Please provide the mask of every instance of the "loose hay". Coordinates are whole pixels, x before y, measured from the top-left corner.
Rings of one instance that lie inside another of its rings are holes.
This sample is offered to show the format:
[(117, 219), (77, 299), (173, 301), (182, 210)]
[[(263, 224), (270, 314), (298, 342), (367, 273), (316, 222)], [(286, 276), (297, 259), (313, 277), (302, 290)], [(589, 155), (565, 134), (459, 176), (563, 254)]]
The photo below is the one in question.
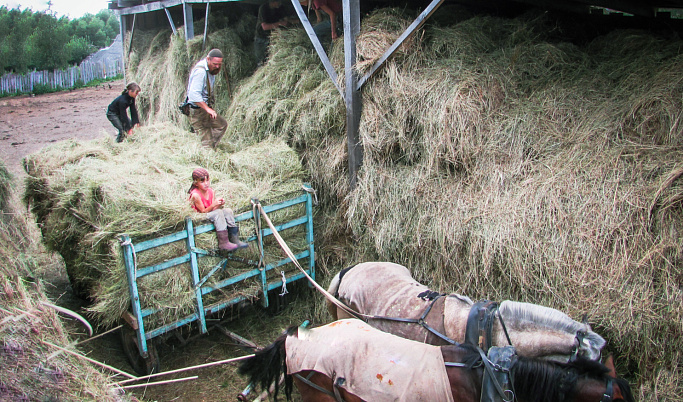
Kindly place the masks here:
[(0, 161), (0, 258), (3, 262), (0, 266), (0, 363), (2, 369), (0, 376), (0, 400), (17, 401), (21, 400), (120, 401), (131, 400), (128, 396), (114, 394), (106, 384), (111, 380), (87, 363), (67, 354), (61, 354), (52, 358), (47, 358), (57, 350), (47, 347), (41, 340), (64, 347), (69, 344), (70, 339), (55, 311), (44, 306), (40, 303), (47, 300), (42, 282), (33, 275), (38, 259), (28, 256), (36, 251), (31, 248), (26, 216), (15, 208), (16, 200), (12, 191), (13, 179)]
[[(475, 298), (514, 299), (555, 307), (578, 319), (586, 312), (595, 329), (608, 339), (608, 352), (616, 353), (619, 373), (629, 375), (640, 387), (641, 399), (654, 400), (683, 392), (680, 357), (671, 340), (683, 338), (683, 260), (683, 183), (680, 179), (683, 103), (680, 39), (663, 40), (643, 31), (616, 31), (579, 46), (551, 36), (572, 29), (541, 15), (531, 14), (515, 19), (476, 17), (448, 26), (428, 26), (364, 88), (360, 133), (365, 153), (357, 188), (348, 194), (343, 102), (309, 47), (291, 45), (295, 31), (275, 36), (271, 50), (276, 56), (240, 88), (228, 112), (231, 142), (249, 143), (278, 132), (299, 150), (331, 218), (317, 240), (337, 268), (375, 259), (399, 262), (410, 267), (419, 280), (445, 291), (457, 291)], [(358, 44), (364, 63), (371, 64), (393, 39), (411, 20), (390, 9), (364, 19)], [(341, 40), (330, 50), (331, 60), (341, 77)], [(297, 81), (306, 83), (306, 91), (296, 92)], [(339, 240), (348, 236), (357, 241), (352, 245)]]
[[(159, 125), (140, 128), (130, 142), (119, 145), (107, 138), (84, 143), (65, 142), (29, 156), (25, 162), (30, 175), (25, 196), (40, 225), (45, 243), (49, 249), (59, 252), (65, 261), (72, 284), (78, 292), (93, 299), (95, 303), (89, 310), (101, 325), (112, 325), (129, 308), (130, 302), (118, 239), (119, 234), (125, 233), (138, 240), (154, 238), (183, 229), (185, 216), (190, 216), (201, 225), (201, 215), (193, 213), (187, 202), (192, 170), (199, 165), (209, 170), (216, 195), (225, 197), (227, 206), (238, 212), (251, 208), (251, 198), (267, 201), (280, 199), (301, 188), (303, 176), (299, 158), (282, 140), (268, 140), (234, 153), (210, 150), (200, 147), (197, 135)], [(156, 325), (167, 324), (193, 311), (194, 299), (188, 266), (182, 265), (157, 275), (152, 275), (139, 281), (141, 299), (144, 307), (164, 309), (153, 318)], [(153, 265), (185, 253), (184, 245), (175, 243), (141, 255), (138, 267)], [(211, 232), (197, 237), (197, 246), (206, 249), (215, 249), (215, 234)], [(200, 259), (200, 275), (205, 274), (219, 261), (214, 258)], [(246, 220), (241, 226), (242, 238), (253, 233), (253, 224)], [(255, 249), (238, 253), (258, 260)], [(300, 233), (288, 230), (284, 238), (303, 237)]]

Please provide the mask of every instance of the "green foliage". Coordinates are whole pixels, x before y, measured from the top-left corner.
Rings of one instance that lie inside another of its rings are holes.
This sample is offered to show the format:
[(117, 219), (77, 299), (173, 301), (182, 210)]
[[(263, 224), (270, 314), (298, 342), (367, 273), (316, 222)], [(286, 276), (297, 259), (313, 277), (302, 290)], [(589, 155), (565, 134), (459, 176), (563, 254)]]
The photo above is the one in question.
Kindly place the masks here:
[(35, 84), (34, 84), (32, 93), (37, 95), (42, 94), (56, 92), (62, 89), (60, 88), (54, 88), (49, 84), (37, 83)]
[(67, 55), (69, 64), (77, 64), (88, 56), (96, 50), (95, 46), (82, 37), (73, 37), (65, 46), (65, 52)]
[(63, 68), (79, 63), (86, 57), (98, 49), (110, 45), (119, 31), (119, 23), (114, 13), (108, 10), (102, 10), (95, 15), (89, 14), (74, 20), (63, 17), (59, 18), (44, 12), (34, 12), (29, 9), (21, 11), (17, 8), (11, 9), (0, 5), (0, 66), (4, 72), (23, 73), (30, 69), (45, 70)]

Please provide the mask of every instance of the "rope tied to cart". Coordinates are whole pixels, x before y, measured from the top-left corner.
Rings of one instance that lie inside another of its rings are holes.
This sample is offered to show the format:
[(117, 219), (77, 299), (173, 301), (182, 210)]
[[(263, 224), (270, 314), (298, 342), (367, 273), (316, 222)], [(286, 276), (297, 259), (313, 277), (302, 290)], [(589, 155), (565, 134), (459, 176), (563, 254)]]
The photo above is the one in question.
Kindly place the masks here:
[(137, 258), (135, 248), (133, 243), (131, 239), (130, 238), (124, 239), (123, 236), (120, 240), (120, 245), (123, 246), (130, 246), (131, 248), (133, 260), (133, 271), (136, 276), (137, 274)]
[[(360, 313), (352, 309), (337, 299), (318, 284), (305, 270), (299, 263), (296, 257), (279, 233), (259, 202), (254, 204), (254, 211), (258, 208), (259, 213), (265, 220), (271, 230), (273, 235), (285, 253), (295, 265), (315, 288), (319, 291), (331, 302), (349, 314), (359, 319), (373, 318), (372, 316)], [(256, 225), (260, 227), (259, 223)]]

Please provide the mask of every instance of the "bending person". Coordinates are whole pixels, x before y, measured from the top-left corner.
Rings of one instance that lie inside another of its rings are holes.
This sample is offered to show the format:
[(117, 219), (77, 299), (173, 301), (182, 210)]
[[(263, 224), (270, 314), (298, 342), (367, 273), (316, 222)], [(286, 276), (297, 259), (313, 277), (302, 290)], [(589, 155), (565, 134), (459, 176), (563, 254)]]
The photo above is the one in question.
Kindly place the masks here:
[(215, 79), (221, 68), (223, 59), (223, 53), (218, 49), (212, 49), (205, 58), (200, 61), (194, 66), (190, 75), (187, 90), (187, 101), (192, 104), (189, 117), (191, 125), (200, 136), (202, 145), (206, 147), (214, 149), (224, 134), (227, 128), (227, 121), (214, 110), (215, 98), (214, 90), (215, 84)]
[[(139, 126), (139, 119), (135, 103), (135, 99), (141, 90), (140, 86), (135, 82), (131, 82), (126, 87), (122, 93), (108, 106), (106, 116), (113, 125), (119, 131), (116, 140), (120, 144), (128, 135), (132, 135), (133, 128)], [(128, 116), (127, 109), (130, 108), (130, 119)]]

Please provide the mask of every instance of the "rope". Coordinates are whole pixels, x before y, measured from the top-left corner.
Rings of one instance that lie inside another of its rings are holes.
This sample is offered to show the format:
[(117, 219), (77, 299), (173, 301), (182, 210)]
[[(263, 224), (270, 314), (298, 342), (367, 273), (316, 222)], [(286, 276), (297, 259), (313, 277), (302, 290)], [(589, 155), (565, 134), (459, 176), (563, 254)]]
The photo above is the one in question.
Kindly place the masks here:
[(319, 204), (317, 197), (317, 192), (315, 189), (302, 185), (303, 192), (304, 191), (313, 194), (314, 200), (314, 205), (316, 206), (320, 205)]
[(283, 271), (281, 271), (282, 283), (282, 291), (279, 295), (279, 296), (283, 296), (288, 293), (289, 293), (286, 286), (286, 279), (285, 272)]
[(256, 199), (251, 199), (252, 207), (252, 214), (255, 224), (255, 228), (257, 239), (257, 245), (259, 253), (259, 260), (257, 268), (261, 269), (265, 266), (264, 257), (261, 223), (260, 219), (256, 219), (257, 214), (257, 210), (264, 211), (261, 207), (260, 202)]
[(131, 239), (127, 239), (129, 240), (120, 240), (120, 244), (121, 246), (125, 246), (127, 245), (131, 247), (133, 258), (133, 268), (134, 276), (137, 277), (137, 261), (136, 252), (134, 246)]
[(341, 302), (323, 288), (302, 268), (294, 254), (279, 234), (275, 227), (261, 205), (259, 204), (255, 204), (258, 208), (261, 214), (266, 221), (276, 239), (283, 250), (290, 259), (315, 288), (319, 291), (331, 302), (349, 314), (360, 319), (371, 318), (373, 317), (358, 312), (352, 309)]

